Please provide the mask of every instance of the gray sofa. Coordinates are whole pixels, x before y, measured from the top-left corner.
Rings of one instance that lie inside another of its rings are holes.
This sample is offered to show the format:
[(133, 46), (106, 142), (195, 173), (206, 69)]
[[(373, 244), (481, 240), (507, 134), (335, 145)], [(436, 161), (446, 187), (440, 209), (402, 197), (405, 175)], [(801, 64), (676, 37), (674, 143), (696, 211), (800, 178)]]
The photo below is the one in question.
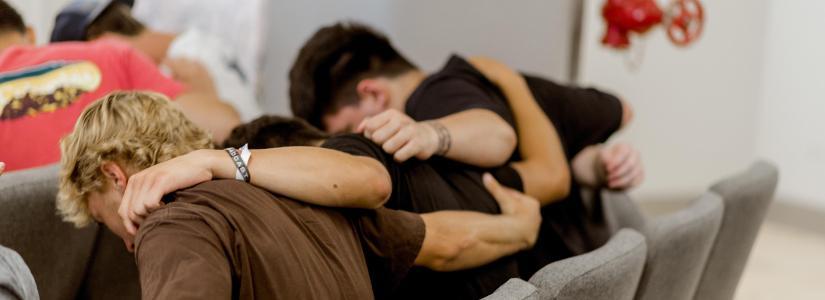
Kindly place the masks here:
[[(607, 290), (633, 282), (636, 299), (732, 299), (756, 236), (775, 192), (778, 180), (778, 169), (770, 163), (760, 161), (753, 164), (749, 169), (719, 181), (688, 207), (675, 213), (648, 220), (626, 194), (606, 191), (601, 192), (602, 205), (608, 227), (613, 233), (629, 229), (643, 233), (647, 243), (647, 258), (641, 281), (631, 271), (624, 280), (618, 282), (607, 276), (587, 283), (596, 291)], [(581, 294), (563, 297), (554, 292), (542, 292), (548, 289), (554, 291), (565, 288), (569, 282), (559, 280), (540, 286), (531, 278), (529, 283), (516, 278), (509, 281), (486, 299), (598, 299), (601, 294)], [(549, 278), (569, 278), (581, 273), (581, 269), (575, 266), (559, 267), (559, 263), (582, 260), (600, 250), (560, 261), (549, 265), (541, 272)], [(610, 299), (627, 299), (626, 293), (613, 292)], [(592, 191), (584, 194), (587, 201), (592, 201)], [(592, 257), (585, 260), (591, 264), (598, 261)], [(554, 275), (547, 273), (555, 264)]]
[[(719, 182), (693, 207), (664, 219), (648, 222), (627, 195), (619, 193), (604, 193), (602, 199), (608, 225), (615, 232), (625, 232), (614, 237), (605, 247), (589, 253), (549, 265), (540, 272), (543, 276), (527, 281), (514, 279), (507, 282), (489, 299), (561, 299), (605, 295), (623, 299), (636, 291), (648, 247), (651, 255), (646, 258), (652, 262), (663, 261), (661, 266), (649, 266), (643, 271), (650, 272), (642, 281), (637, 298), (657, 298), (662, 296), (682, 298), (695, 292), (694, 299), (731, 299), (757, 233), (776, 188), (779, 174), (773, 165), (760, 161), (746, 171)], [(0, 175), (0, 244), (17, 251), (30, 268), (42, 299), (140, 299), (137, 271), (132, 257), (118, 237), (95, 224), (81, 230), (61, 221), (55, 210), (57, 167), (51, 166)], [(676, 297), (673, 290), (661, 290), (649, 281), (650, 277), (666, 278), (653, 273), (669, 271), (673, 262), (661, 257), (670, 248), (678, 250), (682, 239), (674, 239), (678, 234), (702, 241), (691, 246), (706, 245), (712, 241), (711, 247), (689, 252), (698, 258), (687, 258), (690, 274), (703, 273), (698, 279), (695, 275), (683, 282), (685, 292)], [(638, 270), (630, 268), (625, 277), (611, 276), (610, 265), (616, 262), (627, 267), (639, 265)], [(586, 266), (608, 271), (604, 274), (580, 272)], [(654, 239), (647, 247), (640, 234), (621, 228), (632, 228), (644, 234), (647, 239)], [(711, 200), (715, 194), (722, 198), (723, 207)], [(707, 265), (697, 261), (708, 257)], [(615, 262), (603, 258), (615, 256)], [(626, 257), (615, 254), (627, 251)], [(567, 276), (578, 272), (584, 276)], [(632, 283), (632, 289), (626, 288), (628, 282)], [(693, 268), (698, 263), (702, 268)]]
[(603, 246), (591, 252), (562, 260), (549, 264), (541, 269), (526, 282), (520, 279), (511, 279), (489, 296), (483, 299), (490, 300), (519, 299), (556, 299), (631, 300), (634, 296), (645, 265), (646, 247), (644, 236), (632, 229), (622, 229), (617, 233)]
[(17, 251), (32, 271), (41, 299), (140, 299), (140, 293), (136, 267), (132, 255), (126, 251), (122, 241), (107, 230), (94, 224), (82, 229), (76, 229), (70, 224), (64, 222), (56, 215), (55, 200), (57, 185), (57, 166), (49, 166), (40, 168), (10, 173), (0, 176), (0, 244)]

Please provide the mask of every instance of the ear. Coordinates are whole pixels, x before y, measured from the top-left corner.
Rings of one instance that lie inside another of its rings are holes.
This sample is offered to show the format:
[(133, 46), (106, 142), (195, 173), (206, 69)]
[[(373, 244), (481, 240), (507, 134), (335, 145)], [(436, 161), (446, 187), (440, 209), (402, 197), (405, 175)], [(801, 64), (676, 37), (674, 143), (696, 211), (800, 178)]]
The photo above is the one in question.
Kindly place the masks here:
[(389, 108), (389, 87), (386, 81), (378, 78), (369, 78), (361, 80), (357, 85), (356, 88), (360, 102), (358, 103), (361, 105), (365, 105), (368, 107), (374, 107), (379, 111), (383, 111)]
[(28, 45), (35, 45), (36, 43), (36, 34), (33, 28), (29, 26), (26, 27), (25, 40)]
[(118, 191), (123, 192), (128, 179), (127, 175), (124, 171), (119, 165), (114, 162), (109, 161), (105, 161), (101, 166), (101, 170), (106, 177), (112, 182)]

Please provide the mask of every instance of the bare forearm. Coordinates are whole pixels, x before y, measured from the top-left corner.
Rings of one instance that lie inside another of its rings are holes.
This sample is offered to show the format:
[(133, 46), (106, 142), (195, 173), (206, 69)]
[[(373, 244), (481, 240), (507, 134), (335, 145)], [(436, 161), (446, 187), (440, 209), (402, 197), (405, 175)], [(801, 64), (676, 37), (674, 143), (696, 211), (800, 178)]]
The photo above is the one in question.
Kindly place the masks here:
[[(270, 149), (253, 150), (248, 165), (252, 184), (278, 194), (317, 205), (339, 207), (376, 208), (384, 204), (391, 192), (391, 182), (386, 170), (380, 163), (369, 158), (354, 156), (338, 151), (314, 147), (282, 147)], [(210, 158), (209, 168), (214, 178), (234, 179), (236, 170), (227, 153), (221, 150), (204, 150)]]
[(472, 57), (471, 61), (482, 73), (502, 90), (510, 106), (516, 121), (516, 131), (518, 135), (518, 145), (522, 160), (513, 164), (521, 176), (524, 183), (525, 193), (539, 199), (543, 205), (565, 197), (569, 194), (570, 178), (570, 173), (560, 139), (553, 124), (537, 103), (524, 77), (509, 67), (495, 60), (482, 57)]
[(523, 160), (513, 164), (519, 172), (524, 183), (525, 193), (539, 199), (543, 205), (565, 197), (569, 194), (570, 178), (570, 173), (558, 134), (549, 118), (543, 112), (536, 102), (523, 77), (513, 72), (500, 84), (511, 106), (517, 123), (518, 143)]
[(513, 216), (495, 215), (464, 211), (441, 211), (422, 215), (426, 228), (426, 234), (423, 247), (415, 263), (439, 271), (451, 271), (471, 268), (483, 265), (502, 257), (532, 246), (535, 240), (535, 232), (530, 228), (526, 228), (523, 220), (519, 220)]
[(232, 129), (240, 123), (240, 118), (238, 114), (232, 106), (221, 101), (213, 94), (195, 91), (190, 91), (179, 96), (174, 100), (181, 108), (185, 115), (197, 125), (205, 129), (212, 134), (214, 140), (219, 144), (223, 142), (229, 135)]
[(516, 138), (514, 130), (499, 116), (489, 110), (479, 109), (473, 109), (447, 116), (436, 121), (448, 130), (449, 148), (444, 157), (472, 165), (483, 167), (493, 167), (502, 165), (508, 160), (515, 148)]

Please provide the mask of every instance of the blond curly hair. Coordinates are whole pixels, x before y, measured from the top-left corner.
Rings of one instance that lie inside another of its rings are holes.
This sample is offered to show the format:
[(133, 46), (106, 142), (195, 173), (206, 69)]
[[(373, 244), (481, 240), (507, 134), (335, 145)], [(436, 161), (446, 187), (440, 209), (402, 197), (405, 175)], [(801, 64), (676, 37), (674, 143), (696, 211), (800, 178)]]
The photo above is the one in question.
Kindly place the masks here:
[(64, 221), (71, 222), (77, 227), (84, 227), (93, 221), (88, 206), (88, 195), (93, 192), (101, 192), (106, 186), (106, 178), (101, 169), (102, 164), (108, 161), (115, 162), (127, 170), (135, 172), (197, 149), (213, 148), (211, 136), (186, 118), (180, 110), (176, 109), (166, 97), (160, 94), (144, 92), (116, 92), (106, 96), (90, 105), (85, 109), (77, 121), (74, 130), (60, 141), (61, 154), (59, 188), (57, 200), (57, 208)]

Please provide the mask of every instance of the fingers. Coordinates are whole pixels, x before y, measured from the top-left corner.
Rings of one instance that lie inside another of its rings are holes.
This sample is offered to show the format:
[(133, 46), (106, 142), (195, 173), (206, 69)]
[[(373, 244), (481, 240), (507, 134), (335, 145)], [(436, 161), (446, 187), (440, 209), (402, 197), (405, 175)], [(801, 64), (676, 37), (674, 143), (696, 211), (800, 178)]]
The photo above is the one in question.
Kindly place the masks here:
[(513, 195), (506, 191), (504, 187), (502, 187), (498, 181), (489, 173), (484, 173), (482, 177), (483, 182), (486, 188), (496, 200), (500, 203), (509, 199)]
[(394, 135), (401, 129), (414, 122), (410, 117), (399, 111), (391, 109), (383, 112), (375, 116), (368, 118), (361, 122), (356, 130), (356, 131), (364, 134), (368, 138), (379, 144), (382, 144)]
[(396, 134), (405, 127), (401, 120), (397, 119), (391, 119), (383, 126), (371, 133), (370, 139), (376, 143), (382, 145)]
[(386, 111), (376, 115), (372, 117), (368, 117), (361, 122), (355, 132), (363, 133), (367, 138), (371, 138), (371, 134), (387, 123), (391, 120), (391, 111)]
[(628, 157), (622, 164), (614, 169), (613, 173), (609, 173), (607, 181), (609, 188), (616, 189), (626, 189), (634, 187), (638, 185), (643, 181), (644, 175), (644, 170), (639, 153), (635, 149), (629, 148)]
[(135, 176), (131, 176), (133, 177), (128, 179), (127, 183), (121, 203), (118, 210), (118, 215), (120, 216), (124, 226), (126, 230), (129, 234), (135, 235), (137, 231), (137, 225), (133, 223), (129, 217), (129, 213), (131, 205), (133, 194), (134, 196), (134, 188), (140, 183), (136, 183)]
[(633, 151), (630, 147), (624, 144), (616, 144), (605, 149), (602, 156), (605, 166), (605, 168), (608, 174), (615, 173), (618, 168), (627, 160)]
[(627, 157), (611, 170), (608, 170), (608, 182), (612, 181), (625, 176), (633, 172), (636, 167), (637, 167), (639, 158), (637, 152), (631, 150), (627, 155), (624, 156)]
[(5, 164), (4, 162), (0, 162), (0, 175), (2, 174), (5, 168)]
[(163, 181), (162, 176), (154, 174), (148, 173), (144, 171), (136, 174), (129, 178), (118, 212), (128, 233), (132, 234), (136, 234), (139, 226), (150, 213), (162, 206), (161, 200), (163, 192), (159, 183)]
[(419, 143), (415, 140), (410, 140), (399, 150), (394, 154), (394, 159), (399, 162), (403, 162), (408, 160), (416, 155), (420, 159), (427, 159), (427, 155), (421, 152), (421, 148)]
[(643, 168), (637, 167), (632, 169), (631, 173), (625, 175), (612, 180), (608, 183), (608, 187), (614, 189), (627, 189), (635, 186), (641, 183), (643, 176)]

